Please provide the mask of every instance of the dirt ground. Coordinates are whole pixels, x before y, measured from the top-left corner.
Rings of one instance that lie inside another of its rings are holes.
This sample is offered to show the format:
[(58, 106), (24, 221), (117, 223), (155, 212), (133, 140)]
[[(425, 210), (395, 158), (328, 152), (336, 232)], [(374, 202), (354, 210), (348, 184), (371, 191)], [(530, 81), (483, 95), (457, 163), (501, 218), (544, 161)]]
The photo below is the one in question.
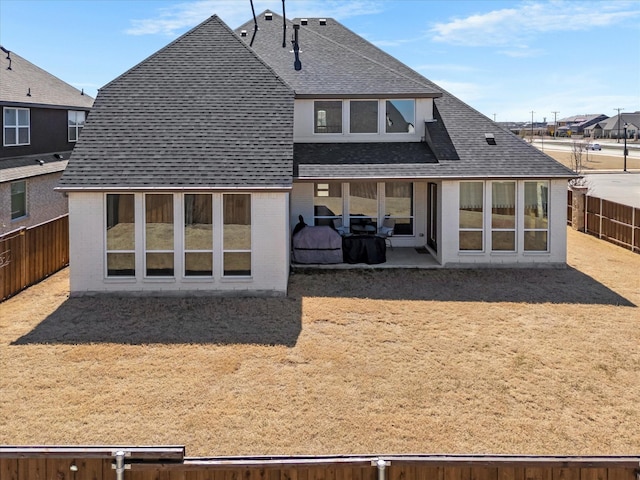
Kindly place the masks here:
[[(585, 152), (583, 155), (583, 169), (585, 172), (597, 170), (601, 170), (622, 171), (623, 167), (623, 162), (622, 153), (615, 155), (604, 155), (599, 153)], [(571, 160), (571, 152), (554, 151), (546, 147), (543, 152), (568, 167), (572, 169)], [(640, 170), (640, 158), (632, 157), (627, 157), (627, 166), (628, 170)]]
[(0, 304), (0, 444), (77, 445), (185, 445), (188, 456), (284, 454), (482, 453), (580, 455), (618, 455), (639, 453), (640, 397), (640, 255), (570, 230), (568, 268), (524, 270), (333, 271), (292, 275), (287, 299), (169, 298), (69, 298), (67, 269)]

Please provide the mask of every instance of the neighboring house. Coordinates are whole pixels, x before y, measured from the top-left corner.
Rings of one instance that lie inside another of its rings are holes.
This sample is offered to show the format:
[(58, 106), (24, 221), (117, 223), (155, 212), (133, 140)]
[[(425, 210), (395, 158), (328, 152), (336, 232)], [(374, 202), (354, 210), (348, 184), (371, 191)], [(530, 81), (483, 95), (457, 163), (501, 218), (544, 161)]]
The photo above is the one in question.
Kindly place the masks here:
[(67, 213), (67, 198), (60, 192), (54, 191), (80, 133), (93, 102), (92, 98), (3, 47), (0, 57), (0, 105), (2, 109), (3, 127), (2, 148), (0, 155), (0, 235), (24, 226), (29, 227)]
[(611, 139), (624, 138), (624, 128), (626, 123), (627, 129), (627, 139), (638, 139), (638, 131), (640, 124), (640, 112), (629, 112), (618, 115), (602, 120), (584, 130), (585, 134), (593, 138), (609, 138)]
[(584, 135), (585, 129), (599, 122), (608, 118), (605, 114), (587, 114), (585, 115), (578, 115), (564, 118), (558, 120), (558, 136)]
[[(84, 132), (58, 187), (70, 196), (71, 292), (240, 292), (285, 294), (290, 266), (291, 233), (300, 215), (311, 225), (332, 225), (336, 219), (348, 227), (365, 219), (379, 227), (387, 217), (395, 221), (394, 249), (425, 247), (441, 266), (497, 266), (566, 265), (566, 183), (573, 173), (332, 19), (302, 19), (287, 23), (287, 42), (283, 49), (282, 17), (266, 12), (260, 18), (252, 47), (253, 20), (234, 33), (215, 15), (101, 89)], [(288, 40), (298, 23), (301, 70), (294, 69), (294, 49)]]

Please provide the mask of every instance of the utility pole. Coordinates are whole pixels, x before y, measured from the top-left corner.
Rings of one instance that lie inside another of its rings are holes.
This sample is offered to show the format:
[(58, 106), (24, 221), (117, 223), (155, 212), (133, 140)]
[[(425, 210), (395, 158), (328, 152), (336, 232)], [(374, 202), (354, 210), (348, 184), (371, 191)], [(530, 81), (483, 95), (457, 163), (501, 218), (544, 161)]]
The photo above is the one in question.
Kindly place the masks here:
[(618, 121), (617, 122), (617, 143), (620, 143), (620, 111), (625, 109), (623, 108), (614, 108), (614, 110), (617, 110)]
[(558, 115), (559, 111), (554, 111), (550, 113), (553, 113), (554, 115), (554, 138), (558, 137), (557, 136), (557, 113)]
[(534, 127), (533, 122), (534, 117), (533, 116), (535, 112), (533, 111), (531, 111), (531, 143), (533, 144)]
[(493, 120), (495, 123), (496, 119), (496, 113), (493, 113)]

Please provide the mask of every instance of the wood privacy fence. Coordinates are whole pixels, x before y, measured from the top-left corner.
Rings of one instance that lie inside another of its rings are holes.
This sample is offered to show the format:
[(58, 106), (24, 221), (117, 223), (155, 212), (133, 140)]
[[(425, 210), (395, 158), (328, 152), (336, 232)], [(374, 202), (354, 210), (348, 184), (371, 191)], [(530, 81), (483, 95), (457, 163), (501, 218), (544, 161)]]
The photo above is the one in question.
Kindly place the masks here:
[(184, 447), (98, 447), (56, 448), (2, 447), (0, 451), (0, 479), (5, 480), (20, 480), (43, 479), (50, 480), (262, 480), (640, 480), (639, 456), (615, 457), (464, 456), (417, 455), (306, 457), (243, 457), (184, 458)]
[[(595, 197), (586, 195), (585, 210), (585, 232), (607, 241), (640, 254), (640, 209)], [(567, 217), (568, 226), (572, 224), (572, 205), (574, 193), (570, 189), (568, 194)]]
[(0, 236), (0, 301), (4, 300), (31, 285), (36, 283), (69, 264), (69, 246), (68, 215), (64, 215), (50, 221), (32, 227), (19, 229)]

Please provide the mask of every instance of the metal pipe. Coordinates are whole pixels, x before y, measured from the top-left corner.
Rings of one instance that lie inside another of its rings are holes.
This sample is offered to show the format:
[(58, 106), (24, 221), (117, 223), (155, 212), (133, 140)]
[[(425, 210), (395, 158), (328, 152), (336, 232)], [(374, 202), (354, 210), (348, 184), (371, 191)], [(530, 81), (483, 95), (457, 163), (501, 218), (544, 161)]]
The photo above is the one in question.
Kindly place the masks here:
[(124, 460), (126, 455), (124, 451), (116, 451), (115, 454), (116, 463), (115, 464), (116, 476), (116, 480), (124, 480), (124, 473), (126, 468)]
[(386, 461), (382, 458), (378, 458), (377, 460), (372, 460), (371, 463), (372, 466), (377, 466), (378, 470), (378, 480), (385, 480), (386, 476), (386, 467), (390, 465), (390, 461)]

